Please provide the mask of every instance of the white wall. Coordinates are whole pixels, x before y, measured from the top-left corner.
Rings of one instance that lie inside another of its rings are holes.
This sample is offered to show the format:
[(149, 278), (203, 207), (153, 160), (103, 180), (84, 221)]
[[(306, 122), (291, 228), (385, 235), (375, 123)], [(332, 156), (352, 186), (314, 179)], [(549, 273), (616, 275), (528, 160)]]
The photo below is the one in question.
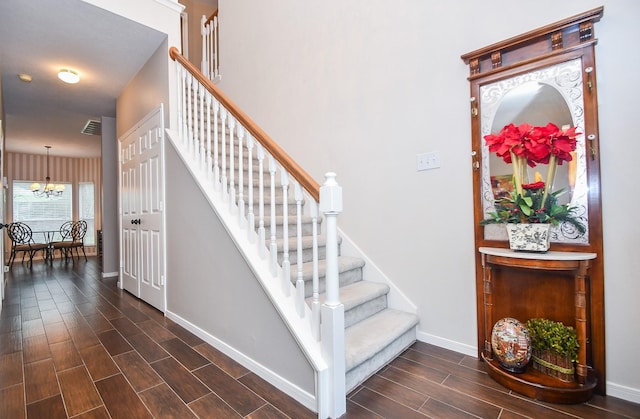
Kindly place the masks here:
[[(474, 256), (468, 70), (459, 55), (605, 4), (604, 19), (596, 24), (602, 179), (605, 254), (607, 361), (607, 393), (640, 403), (640, 366), (632, 361), (640, 349), (640, 339), (633, 322), (640, 317), (640, 305), (636, 301), (640, 291), (640, 229), (631, 210), (640, 206), (633, 175), (640, 146), (633, 126), (637, 89), (633, 80), (640, 58), (626, 46), (640, 38), (640, 3), (635, 0), (583, 0), (515, 2), (505, 0), (444, 2), (363, 0), (311, 2), (292, 0), (219, 0), (222, 89), (295, 158), (320, 182), (325, 172), (335, 171), (344, 189), (345, 205), (338, 224), (419, 307), (419, 339), (471, 354), (476, 354), (476, 317), (474, 279)], [(416, 173), (415, 154), (435, 150), (441, 151), (441, 169)]]

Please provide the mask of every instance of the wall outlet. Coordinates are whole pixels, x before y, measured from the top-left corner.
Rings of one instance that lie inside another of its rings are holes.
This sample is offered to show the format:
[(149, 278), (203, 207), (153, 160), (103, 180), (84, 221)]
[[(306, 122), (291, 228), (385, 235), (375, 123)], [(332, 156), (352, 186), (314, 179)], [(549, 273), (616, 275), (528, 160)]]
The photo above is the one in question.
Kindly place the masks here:
[(441, 163), (440, 160), (440, 156), (439, 151), (434, 151), (426, 153), (418, 154), (416, 157), (416, 167), (417, 171), (429, 170), (432, 169), (439, 168)]

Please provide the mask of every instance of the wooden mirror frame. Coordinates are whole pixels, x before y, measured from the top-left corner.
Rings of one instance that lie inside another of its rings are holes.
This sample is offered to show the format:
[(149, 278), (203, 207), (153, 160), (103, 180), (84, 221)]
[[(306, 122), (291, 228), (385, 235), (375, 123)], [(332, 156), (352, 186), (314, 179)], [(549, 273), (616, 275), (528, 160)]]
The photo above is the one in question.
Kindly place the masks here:
[[(471, 118), (475, 244), (478, 251), (481, 247), (508, 248), (508, 242), (501, 240), (489, 240), (485, 238), (484, 227), (479, 224), (484, 217), (481, 192), (483, 140), (481, 130), (481, 119), (482, 111), (479, 100), (481, 86), (557, 64), (579, 58), (582, 63), (584, 110), (584, 131), (587, 160), (588, 206), (588, 243), (552, 243), (550, 251), (595, 253), (596, 257), (591, 262), (588, 277), (588, 326), (587, 331), (589, 375), (594, 377), (596, 393), (605, 394), (604, 274), (601, 204), (597, 93), (595, 51), (594, 23), (600, 20), (603, 14), (603, 6), (463, 55), (462, 60), (470, 66), (470, 108)], [(478, 353), (481, 358), (488, 338), (485, 322), (484, 274), (481, 253), (476, 251), (476, 278)], [(524, 304), (529, 306), (529, 312), (539, 314), (536, 308), (536, 297), (532, 297)], [(509, 276), (516, 278), (521, 274), (522, 270), (514, 269), (509, 271)], [(546, 293), (552, 292), (553, 288), (547, 284), (541, 292)]]

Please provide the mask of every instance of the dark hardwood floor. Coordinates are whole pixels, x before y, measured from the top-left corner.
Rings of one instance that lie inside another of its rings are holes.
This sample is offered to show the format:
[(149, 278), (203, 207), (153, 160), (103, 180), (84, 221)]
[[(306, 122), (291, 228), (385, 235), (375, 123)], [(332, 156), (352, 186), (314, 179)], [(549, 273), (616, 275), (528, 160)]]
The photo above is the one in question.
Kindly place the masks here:
[[(314, 414), (246, 369), (173, 322), (151, 307), (117, 288), (115, 278), (101, 279), (96, 259), (67, 263), (57, 260), (51, 265), (35, 261), (32, 269), (17, 262), (10, 273), (0, 320), (0, 418), (190, 418), (314, 418)], [(417, 342), (401, 356), (348, 395), (346, 418), (447, 418), (470, 417), (511, 419), (519, 417), (548, 418), (640, 418), (640, 406), (616, 398), (596, 396), (588, 403), (568, 406), (542, 403), (513, 394), (489, 378), (482, 363), (474, 358), (423, 343)]]

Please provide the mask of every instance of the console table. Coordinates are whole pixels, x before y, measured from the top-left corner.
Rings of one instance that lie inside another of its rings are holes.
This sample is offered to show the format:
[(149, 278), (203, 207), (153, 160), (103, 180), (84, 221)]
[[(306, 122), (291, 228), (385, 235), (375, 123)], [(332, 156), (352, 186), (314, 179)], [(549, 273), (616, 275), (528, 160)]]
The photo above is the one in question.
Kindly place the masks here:
[[(549, 251), (545, 253), (518, 252), (503, 248), (480, 247), (483, 274), (484, 328), (484, 346), (482, 357), (487, 364), (489, 375), (504, 386), (524, 395), (540, 400), (556, 403), (580, 403), (590, 399), (597, 380), (589, 376), (588, 355), (589, 336), (590, 290), (588, 272), (592, 261), (598, 255), (590, 253)], [(513, 317), (523, 322), (535, 317), (548, 318), (575, 327), (580, 348), (576, 368), (577, 382), (567, 383), (537, 371), (528, 366), (524, 373), (517, 374), (504, 371), (493, 357), (491, 342), (493, 324), (502, 317)]]

